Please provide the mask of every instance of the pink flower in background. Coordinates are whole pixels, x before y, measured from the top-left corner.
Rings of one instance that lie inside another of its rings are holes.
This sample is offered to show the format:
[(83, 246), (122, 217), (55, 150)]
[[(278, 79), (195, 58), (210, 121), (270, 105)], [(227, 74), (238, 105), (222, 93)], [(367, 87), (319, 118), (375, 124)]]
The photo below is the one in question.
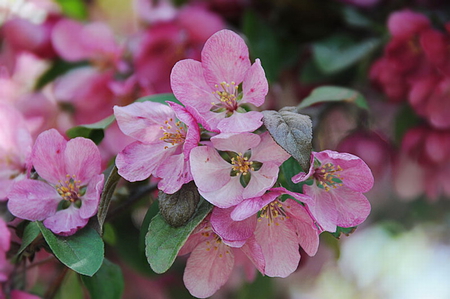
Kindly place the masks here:
[(14, 182), (25, 178), (25, 174), (27, 169), (27, 164), (31, 150), (32, 143), (33, 141), (24, 119), (20, 112), (10, 105), (0, 102), (0, 201), (3, 201), (7, 199), (7, 194)]
[(175, 95), (193, 114), (207, 130), (230, 133), (247, 132), (254, 131), (262, 125), (262, 113), (255, 111), (246, 112), (242, 105), (249, 104), (261, 106), (264, 102), (268, 89), (268, 85), (264, 71), (258, 58), (252, 66), (251, 64), (247, 46), (240, 36), (230, 30), (221, 30), (208, 39), (202, 51), (202, 62), (189, 59), (179, 61), (172, 70), (171, 79), (172, 89)]
[(118, 124), (123, 133), (137, 140), (124, 148), (117, 156), (116, 163), (120, 175), (129, 181), (141, 181), (152, 175), (162, 178), (158, 185), (160, 190), (171, 194), (179, 190), (182, 185), (192, 180), (189, 164), (189, 157), (191, 150), (200, 142), (200, 133), (197, 123), (185, 108), (175, 103), (169, 103), (169, 106), (160, 103), (148, 102), (137, 102), (124, 107), (115, 106), (114, 111)]
[(287, 277), (297, 269), (300, 259), (299, 244), (309, 256), (313, 256), (317, 251), (319, 243), (319, 236), (320, 232), (313, 219), (307, 209), (293, 199), (289, 198), (282, 200), (281, 196), (287, 194), (300, 201), (307, 201), (311, 200), (305, 195), (291, 192), (283, 188), (272, 188), (262, 196), (248, 199), (237, 205), (231, 213), (231, 218), (237, 221), (242, 221), (258, 214), (258, 220), (255, 232), (255, 238), (257, 243), (261, 246), (265, 261), (265, 270), (263, 274), (272, 277)]
[[(216, 234), (208, 220), (204, 220), (193, 232), (180, 251), (179, 255), (191, 253), (187, 261), (183, 279), (186, 287), (192, 295), (201, 298), (205, 298), (211, 296), (222, 286), (227, 282), (234, 267), (241, 266), (248, 274), (248, 268), (257, 269), (264, 274), (264, 259), (262, 255), (261, 247), (256, 243), (254, 237), (250, 237), (245, 244), (238, 247), (232, 247), (228, 245)], [(247, 275), (247, 279), (255, 276)]]
[(99, 201), (103, 186), (104, 177), (101, 173), (101, 160), (99, 150), (92, 141), (81, 137), (66, 141), (54, 128), (40, 134), (34, 144), (31, 156), (31, 163), (41, 180), (25, 179), (15, 183), (8, 195), (8, 208), (14, 216), (32, 221), (43, 221), (44, 225), (55, 233), (66, 236), (71, 235), (86, 225), (88, 221), (97, 211)]
[[(260, 135), (249, 133), (239, 133), (237, 134), (225, 133), (220, 134), (211, 138), (213, 146), (202, 146), (194, 148), (191, 153), (191, 168), (193, 177), (200, 193), (203, 197), (217, 207), (226, 208), (238, 204), (244, 199), (263, 195), (265, 191), (272, 187), (277, 179), (280, 165), (289, 158), (289, 154), (276, 144), (267, 131)], [(217, 150), (224, 152), (224, 156), (228, 156), (227, 160), (222, 157)]]
[[(6, 259), (6, 254), (7, 252), (10, 248), (10, 242), (11, 234), (4, 220), (0, 217), (0, 283), (8, 280), (8, 273), (7, 268), (9, 268), (9, 264)], [(0, 299), (1, 297), (1, 287), (0, 289)]]
[(292, 178), (293, 183), (304, 181), (310, 178), (314, 180), (312, 185), (303, 185), (303, 191), (306, 196), (303, 201), (307, 206), (318, 223), (324, 230), (332, 232), (336, 231), (336, 226), (345, 227), (350, 227), (359, 225), (366, 219), (370, 212), (370, 203), (362, 193), (368, 191), (372, 188), (374, 181), (371, 171), (367, 165), (358, 157), (347, 153), (339, 153), (334, 151), (327, 150), (320, 152), (313, 152), (311, 158), (311, 166), (307, 174), (302, 172)]

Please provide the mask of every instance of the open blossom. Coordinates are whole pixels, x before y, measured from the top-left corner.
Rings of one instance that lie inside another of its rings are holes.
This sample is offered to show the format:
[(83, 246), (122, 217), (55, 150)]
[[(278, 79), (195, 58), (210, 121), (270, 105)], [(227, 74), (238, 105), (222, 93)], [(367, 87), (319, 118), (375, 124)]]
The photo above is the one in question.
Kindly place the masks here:
[(308, 200), (307, 196), (289, 191), (281, 187), (271, 189), (262, 196), (244, 200), (244, 201), (235, 207), (231, 214), (231, 218), (237, 221), (241, 221), (257, 215), (258, 219), (255, 232), (254, 231), (256, 242), (261, 246), (265, 262), (265, 270), (263, 274), (272, 277), (287, 277), (297, 269), (300, 260), (299, 245), (303, 248), (306, 253), (311, 256), (315, 255), (317, 251), (319, 243), (319, 230), (314, 220), (306, 208), (291, 198), (284, 200), (280, 199), (282, 195), (289, 195), (297, 200), (304, 201)]
[(173, 68), (171, 76), (171, 86), (175, 95), (193, 114), (207, 130), (231, 133), (254, 131), (262, 125), (262, 113), (255, 111), (246, 112), (242, 106), (249, 103), (258, 106), (263, 105), (268, 89), (268, 85), (264, 71), (258, 58), (252, 66), (251, 64), (247, 47), (241, 37), (229, 30), (221, 30), (210, 37), (205, 44), (201, 54), (201, 62), (190, 59), (179, 61)]
[[(263, 195), (265, 191), (272, 187), (277, 179), (280, 165), (289, 158), (289, 154), (282, 149), (272, 138), (269, 133), (266, 132), (260, 135), (249, 133), (222, 133), (211, 138), (213, 146), (200, 146), (191, 151), (191, 168), (193, 177), (200, 194), (207, 200), (218, 207), (225, 208), (238, 204), (244, 199)], [(224, 159), (218, 151), (223, 151)]]
[[(10, 247), (10, 240), (11, 234), (4, 220), (0, 217), (0, 283), (3, 282), (7, 281), (8, 277), (7, 273), (8, 263), (6, 259), (6, 254)], [(0, 299), (1, 297), (1, 291), (0, 293)]]
[(97, 210), (103, 186), (104, 177), (101, 173), (101, 159), (99, 150), (91, 140), (80, 137), (67, 141), (54, 128), (40, 134), (37, 138), (31, 153), (31, 162), (40, 179), (25, 179), (15, 183), (8, 195), (8, 208), (14, 216), (32, 221), (43, 221), (43, 225), (57, 234), (66, 236), (71, 235), (86, 225), (90, 217), (94, 216)]
[(181, 255), (191, 253), (187, 261), (186, 267), (183, 278), (186, 287), (192, 295), (201, 298), (205, 298), (212, 295), (227, 282), (234, 267), (237, 266), (242, 266), (247, 274), (247, 278), (254, 278), (250, 270), (258, 269), (262, 273), (264, 273), (264, 259), (262, 255), (261, 247), (255, 242), (255, 238), (252, 236), (242, 245), (233, 247), (226, 244), (219, 235), (215, 232), (207, 218), (195, 229), (178, 254)]
[(293, 183), (304, 181), (310, 178), (314, 180), (312, 185), (303, 185), (303, 193), (309, 197), (304, 197), (304, 202), (307, 206), (318, 223), (324, 230), (332, 232), (336, 231), (336, 226), (345, 227), (352, 227), (360, 224), (366, 219), (370, 212), (370, 203), (362, 193), (368, 191), (372, 188), (374, 181), (372, 174), (368, 166), (359, 157), (346, 153), (339, 153), (334, 151), (327, 150), (320, 152), (313, 152), (311, 156), (311, 166), (307, 174), (302, 172), (292, 178)]
[(31, 151), (32, 142), (32, 138), (23, 117), (20, 112), (10, 105), (0, 102), (0, 201), (6, 200), (8, 192), (14, 182), (25, 178), (27, 160)]
[(117, 156), (116, 163), (120, 175), (129, 181), (138, 181), (143, 180), (153, 175), (162, 179), (158, 185), (159, 189), (167, 193), (171, 194), (179, 190), (183, 184), (189, 183), (192, 179), (189, 164), (189, 156), (192, 149), (197, 146), (200, 139), (199, 129), (197, 123), (185, 108), (175, 103), (169, 103), (169, 106), (160, 103), (148, 102), (137, 102), (124, 107), (115, 106), (114, 111), (118, 124), (123, 133), (137, 140), (122, 150)]

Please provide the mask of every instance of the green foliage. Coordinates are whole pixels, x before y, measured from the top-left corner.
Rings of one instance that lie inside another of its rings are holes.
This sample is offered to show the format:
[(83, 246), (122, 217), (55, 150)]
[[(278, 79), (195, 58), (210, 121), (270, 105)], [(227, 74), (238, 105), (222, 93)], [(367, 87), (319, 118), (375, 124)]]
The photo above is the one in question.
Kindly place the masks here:
[(82, 137), (90, 139), (98, 144), (103, 140), (104, 136), (104, 130), (108, 127), (113, 123), (115, 119), (114, 114), (98, 122), (91, 124), (82, 125), (71, 128), (65, 132), (69, 138)]
[(105, 183), (103, 191), (101, 196), (97, 213), (97, 217), (99, 225), (100, 231), (101, 231), (106, 218), (107, 213), (113, 194), (118, 182), (122, 178), (118, 173), (118, 168), (114, 165), (111, 170), (107, 179)]
[(280, 181), (281, 185), (287, 189), (293, 192), (302, 193), (302, 187), (304, 183), (303, 182), (296, 184), (291, 181), (292, 177), (303, 171), (303, 170), (299, 163), (292, 157), (291, 157), (282, 164), (280, 168), (280, 177), (282, 178)]
[(60, 286), (59, 287), (58, 291), (54, 297), (54, 299), (83, 299), (85, 298), (83, 290), (83, 287), (78, 274), (77, 273), (72, 271), (68, 271), (65, 276)]
[(315, 104), (326, 102), (339, 102), (341, 101), (353, 103), (357, 106), (363, 109), (368, 109), (368, 105), (366, 100), (364, 96), (359, 92), (349, 88), (340, 87), (336, 86), (323, 86), (316, 88), (311, 92), (309, 96), (304, 99), (296, 108), (301, 109), (311, 106)]
[(55, 235), (42, 224), (42, 222), (36, 222), (47, 243), (55, 256), (65, 265), (76, 272), (84, 275), (91, 276), (95, 274), (102, 264), (104, 256), (104, 244), (101, 238), (96, 231), (88, 227), (83, 228), (73, 235), (66, 237)]
[(159, 103), (166, 104), (167, 101), (173, 102), (177, 104), (182, 105), (176, 98), (172, 93), (161, 93), (163, 94), (159, 94), (142, 97), (135, 101), (137, 102), (141, 102), (150, 101)]
[(82, 275), (81, 279), (88, 290), (91, 297), (91, 299), (101, 299), (105, 298), (112, 299), (120, 299), (122, 295), (124, 287), (124, 281), (123, 277), (122, 272), (119, 266), (111, 262), (104, 258), (103, 263), (98, 271), (91, 277)]
[(349, 228), (337, 227), (337, 228), (336, 232), (332, 233), (329, 233), (333, 236), (338, 239), (340, 238), (342, 234), (346, 235), (347, 236), (354, 232), (355, 231), (357, 227), (356, 226), (354, 227), (347, 227)]
[(352, 39), (345, 35), (334, 35), (324, 40), (314, 43), (312, 48), (314, 60), (316, 64), (323, 73), (327, 74), (331, 74), (339, 72), (353, 65), (368, 55), (373, 51), (381, 44), (380, 39), (374, 38), (370, 38), (357, 43), (353, 42)]
[(309, 169), (310, 155), (312, 147), (312, 125), (310, 117), (298, 113), (296, 107), (285, 107), (277, 111), (267, 110), (263, 112), (263, 122), (265, 126), (274, 140), (279, 145), (296, 159), (304, 169)]
[(56, 1), (60, 6), (63, 14), (70, 18), (72, 18), (82, 20), (86, 19), (88, 16), (88, 11), (86, 6), (85, 1), (79, 0), (56, 0)]
[(250, 283), (245, 283), (243, 287), (238, 291), (236, 298), (239, 299), (251, 299), (255, 298), (262, 299), (266, 299), (277, 298), (276, 293), (274, 287), (274, 282), (272, 278), (265, 276), (263, 276), (259, 273), (258, 273), (254, 282)]
[(22, 243), (18, 251), (16, 256), (18, 256), (36, 239), (40, 233), (40, 229), (36, 222), (30, 222), (25, 226), (24, 231), (22, 237)]
[(183, 226), (175, 228), (169, 225), (159, 213), (151, 221), (146, 238), (146, 254), (148, 262), (155, 272), (160, 274), (166, 272), (172, 265), (179, 251), (197, 225), (200, 224), (207, 215), (212, 209), (212, 205), (203, 200), (200, 204), (198, 209), (193, 218)]

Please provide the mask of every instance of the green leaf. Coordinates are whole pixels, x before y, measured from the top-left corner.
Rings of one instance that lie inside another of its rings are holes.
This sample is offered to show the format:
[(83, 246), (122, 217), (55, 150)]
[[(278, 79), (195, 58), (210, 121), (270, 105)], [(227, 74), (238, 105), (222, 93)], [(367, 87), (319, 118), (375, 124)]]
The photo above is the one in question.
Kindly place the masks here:
[(335, 238), (339, 239), (342, 234), (346, 235), (347, 236), (354, 232), (355, 231), (357, 227), (347, 227), (349, 228), (339, 227), (338, 225), (336, 232), (332, 233), (329, 233), (335, 237)]
[(269, 299), (277, 297), (274, 285), (274, 280), (267, 276), (263, 276), (258, 272), (255, 280), (251, 283), (245, 283), (235, 296), (235, 298), (240, 299), (251, 299), (255, 298), (262, 299)]
[(312, 124), (309, 116), (304, 115), (297, 113), (297, 109), (294, 107), (285, 107), (277, 111), (269, 110), (263, 111), (263, 123), (276, 143), (280, 146), (295, 159), (297, 160), (304, 169), (309, 169), (310, 155), (312, 148)]
[(60, 6), (63, 13), (65, 15), (71, 18), (82, 20), (86, 19), (88, 15), (88, 13), (86, 5), (84, 1), (80, 0), (56, 0), (56, 1)]
[(155, 272), (160, 274), (166, 272), (172, 265), (179, 251), (197, 225), (200, 224), (207, 215), (212, 209), (212, 205), (203, 199), (193, 219), (184, 226), (175, 228), (166, 223), (163, 217), (159, 214), (154, 217), (151, 222), (146, 237), (146, 254), (148, 262)]
[(57, 292), (53, 298), (56, 299), (83, 299), (85, 298), (82, 285), (79, 276), (76, 272), (70, 271), (68, 271), (65, 276)]
[(150, 101), (159, 103), (166, 104), (166, 100), (167, 101), (173, 102), (177, 104), (182, 105), (176, 98), (172, 93), (162, 93), (164, 94), (159, 94), (142, 97), (135, 101), (137, 102), (141, 102)]
[(59, 59), (53, 61), (51, 66), (40, 76), (36, 82), (34, 89), (38, 90), (40, 89), (49, 83), (54, 81), (58, 77), (75, 68), (83, 66), (88, 65), (88, 62), (84, 61), (78, 62), (72, 63), (74, 62), (69, 62)]
[(22, 239), (22, 243), (16, 255), (17, 256), (18, 256), (37, 238), (40, 233), (41, 232), (39, 227), (36, 222), (29, 222), (26, 226), (23, 233)]
[(363, 95), (357, 91), (347, 88), (335, 86), (320, 86), (322, 87), (315, 88), (308, 97), (305, 98), (297, 107), (298, 109), (302, 109), (310, 106), (316, 104), (326, 102), (339, 102), (341, 101), (354, 103), (354, 104), (363, 109), (369, 109), (367, 102)]
[(374, 38), (370, 38), (358, 43), (354, 43), (348, 36), (342, 35), (334, 35), (327, 39), (313, 44), (312, 49), (314, 61), (323, 73), (330, 74), (341, 71), (351, 66), (372, 52), (381, 44), (380, 39)]
[(91, 124), (80, 125), (69, 129), (66, 133), (69, 138), (82, 137), (90, 139), (98, 144), (103, 140), (104, 136), (104, 130), (113, 123), (115, 119), (114, 115), (110, 115), (110, 116), (98, 122)]
[(301, 172), (303, 172), (303, 170), (299, 163), (292, 157), (291, 157), (283, 163), (280, 168), (280, 181), (283, 187), (293, 192), (302, 193), (302, 189), (303, 183), (304, 182), (296, 184), (292, 182), (291, 178)]
[(101, 299), (105, 298), (112, 299), (121, 299), (124, 287), (124, 280), (121, 269), (119, 266), (111, 262), (104, 258), (103, 263), (98, 271), (91, 277), (82, 275), (81, 279), (88, 290), (90, 295), (92, 299)]
[(55, 235), (42, 224), (42, 222), (36, 222), (52, 252), (63, 264), (80, 274), (91, 276), (95, 274), (102, 264), (104, 256), (104, 244), (101, 238), (96, 231), (90, 228), (86, 227), (73, 235), (68, 237), (59, 236)]
[(114, 165), (105, 183), (102, 194), (101, 196), (97, 213), (97, 217), (99, 225), (101, 231), (107, 215), (107, 211), (108, 211), (112, 196), (119, 181), (121, 177), (118, 173), (118, 168)]

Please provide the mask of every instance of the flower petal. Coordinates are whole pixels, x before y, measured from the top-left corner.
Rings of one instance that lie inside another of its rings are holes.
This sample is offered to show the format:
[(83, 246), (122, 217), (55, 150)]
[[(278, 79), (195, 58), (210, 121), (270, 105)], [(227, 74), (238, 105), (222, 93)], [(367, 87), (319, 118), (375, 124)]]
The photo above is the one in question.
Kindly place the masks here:
[(244, 154), (246, 151), (259, 144), (261, 139), (259, 135), (251, 133), (222, 133), (212, 137), (211, 140), (215, 148), (222, 151), (231, 151)]
[(183, 154), (169, 156), (156, 170), (155, 175), (158, 177), (162, 178), (158, 183), (158, 188), (164, 192), (168, 194), (172, 194), (176, 192), (180, 189), (182, 185), (188, 183), (193, 179), (189, 168), (189, 161), (185, 161)]
[(81, 181), (83, 185), (87, 184), (93, 177), (101, 173), (101, 158), (99, 149), (92, 140), (80, 137), (69, 140), (67, 143), (66, 148), (64, 153), (66, 174), (75, 175), (77, 180)]
[(265, 162), (272, 162), (280, 165), (291, 156), (275, 142), (268, 132), (265, 132), (260, 135), (261, 141), (256, 147), (252, 148), (252, 156), (251, 160), (260, 162), (264, 163)]
[(261, 196), (269, 189), (273, 186), (276, 181), (278, 174), (279, 166), (273, 163), (265, 162), (258, 171), (251, 171), (251, 176), (250, 181), (242, 193), (243, 199)]
[(8, 208), (11, 213), (17, 217), (31, 221), (42, 220), (54, 214), (59, 203), (62, 199), (53, 187), (41, 181), (26, 179), (17, 182), (13, 185), (9, 194)]
[(252, 132), (259, 128), (263, 124), (262, 120), (263, 114), (257, 111), (251, 111), (243, 113), (238, 112), (234, 112), (230, 117), (226, 117), (220, 120), (221, 121), (217, 124), (217, 128), (223, 133), (235, 133), (248, 132)]
[[(230, 214), (234, 207), (232, 207), (225, 209), (215, 207), (212, 212), (210, 222), (212, 226), (215, 233), (221, 237), (224, 242), (229, 241), (244, 241), (253, 236), (256, 226), (256, 218), (254, 217), (241, 221), (234, 221), (230, 218)], [(242, 245), (237, 247), (241, 247), (243, 244)]]
[(234, 265), (234, 256), (230, 248), (221, 242), (217, 243), (213, 241), (200, 243), (192, 252), (187, 262), (183, 278), (186, 287), (193, 296), (201, 298), (205, 298), (212, 295), (222, 286), (226, 283), (230, 275)]
[(243, 39), (235, 33), (229, 30), (221, 30), (214, 34), (207, 40), (201, 53), (202, 65), (205, 71), (204, 75), (206, 80), (211, 87), (222, 82), (240, 84), (244, 79), (245, 74), (251, 65), (249, 58), (249, 54), (248, 49)]
[(73, 205), (70, 205), (67, 209), (61, 210), (57, 212), (53, 215), (44, 220), (43, 225), (56, 234), (64, 236), (68, 236), (73, 234), (77, 231), (82, 228), (87, 224), (88, 220), (80, 217), (79, 209)]
[(214, 205), (221, 208), (227, 208), (239, 204), (242, 200), (242, 193), (244, 188), (241, 185), (239, 177), (231, 177), (230, 181), (221, 188), (217, 190), (215, 190), (208, 192), (203, 191), (199, 189), (199, 193), (208, 201)]
[(262, 68), (260, 60), (256, 59), (254, 64), (250, 67), (245, 75), (242, 86), (243, 90), (243, 97), (240, 103), (250, 103), (258, 107), (262, 105), (268, 92), (268, 83), (265, 74), (264, 69)]
[(91, 179), (87, 187), (86, 194), (81, 198), (82, 202), (79, 213), (81, 218), (87, 219), (95, 215), (97, 212), (101, 194), (103, 189), (104, 178), (104, 174), (98, 174)]

